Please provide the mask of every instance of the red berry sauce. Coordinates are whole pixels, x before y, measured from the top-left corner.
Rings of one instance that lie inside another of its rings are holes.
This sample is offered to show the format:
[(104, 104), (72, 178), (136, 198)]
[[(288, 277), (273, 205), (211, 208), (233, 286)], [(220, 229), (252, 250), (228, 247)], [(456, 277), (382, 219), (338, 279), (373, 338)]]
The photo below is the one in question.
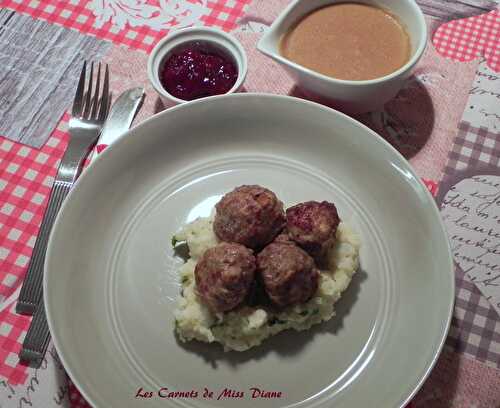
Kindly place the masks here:
[(178, 51), (174, 50), (164, 63), (163, 68), (160, 73), (160, 80), (164, 88), (172, 95), (180, 99), (187, 100), (191, 100), (203, 97), (227, 93), (236, 82), (238, 75), (238, 70), (232, 58), (224, 54), (219, 50), (206, 43), (198, 42), (193, 42), (187, 46), (183, 45)]

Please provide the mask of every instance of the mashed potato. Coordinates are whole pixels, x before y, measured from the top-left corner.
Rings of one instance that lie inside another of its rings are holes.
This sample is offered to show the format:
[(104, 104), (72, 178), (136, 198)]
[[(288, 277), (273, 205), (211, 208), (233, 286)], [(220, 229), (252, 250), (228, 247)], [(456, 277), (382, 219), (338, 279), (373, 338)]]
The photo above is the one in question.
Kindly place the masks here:
[(360, 241), (353, 231), (344, 223), (340, 223), (337, 232), (337, 241), (328, 254), (328, 270), (322, 270), (316, 294), (307, 303), (290, 306), (279, 312), (273, 312), (264, 308), (244, 306), (225, 313), (214, 313), (203, 304), (196, 294), (194, 272), (197, 261), (208, 248), (215, 246), (218, 242), (212, 228), (213, 218), (200, 218), (187, 225), (173, 237), (173, 242), (185, 241), (189, 248), (191, 258), (183, 265), (180, 271), (182, 286), (182, 291), (175, 314), (176, 331), (181, 341), (197, 340), (205, 342), (217, 342), (222, 344), (225, 351), (233, 350), (244, 351), (260, 344), (265, 339), (286, 329), (305, 330), (316, 324), (329, 320), (335, 315), (334, 305), (348, 286), (358, 267)]

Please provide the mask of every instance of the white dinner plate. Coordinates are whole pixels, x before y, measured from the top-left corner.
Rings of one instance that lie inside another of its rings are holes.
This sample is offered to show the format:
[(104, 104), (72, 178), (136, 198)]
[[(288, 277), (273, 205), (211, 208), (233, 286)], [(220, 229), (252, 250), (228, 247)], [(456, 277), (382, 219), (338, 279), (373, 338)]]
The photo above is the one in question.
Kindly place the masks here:
[[(145, 121), (107, 149), (82, 177), (66, 201), (57, 221), (49, 243), (44, 284), (45, 303), (53, 340), (67, 371), (87, 400), (97, 408), (152, 407), (401, 407), (417, 391), (436, 361), (448, 331), (454, 296), (454, 278), (448, 241), (435, 203), (406, 160), (378, 135), (347, 116), (317, 104), (290, 97), (253, 94), (238, 94), (204, 99), (172, 108)], [(339, 302), (335, 318), (306, 332), (287, 331), (247, 352), (223, 352), (219, 344), (179, 343), (173, 331), (175, 301), (179, 294), (178, 268), (183, 262), (172, 253), (171, 237), (182, 225), (200, 216), (207, 216), (221, 195), (242, 184), (259, 184), (273, 190), (287, 206), (306, 200), (330, 200), (336, 204), (342, 219), (349, 222), (361, 236), (361, 268)], [(252, 388), (281, 394), (281, 398), (252, 398)], [(184, 392), (177, 398), (160, 398), (173, 391)]]

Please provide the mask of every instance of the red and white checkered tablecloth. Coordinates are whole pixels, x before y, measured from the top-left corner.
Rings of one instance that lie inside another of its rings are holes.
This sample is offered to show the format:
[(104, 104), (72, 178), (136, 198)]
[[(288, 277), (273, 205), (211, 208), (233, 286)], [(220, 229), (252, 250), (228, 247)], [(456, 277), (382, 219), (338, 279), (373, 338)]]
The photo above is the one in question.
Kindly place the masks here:
[(444, 56), (459, 61), (470, 61), (483, 55), (490, 67), (495, 71), (500, 70), (500, 9), (496, 9), (488, 13), (468, 18), (453, 20), (440, 26), (434, 33), (433, 42), (438, 52)]
[[(20, 286), (24, 277), (43, 216), (58, 164), (65, 150), (69, 136), (66, 132), (68, 116), (66, 115), (47, 143), (40, 150), (16, 143), (4, 138), (0, 138), (0, 299), (5, 302)], [(31, 318), (26, 316), (16, 314), (14, 308), (15, 300), (5, 306), (4, 310), (0, 313), (0, 361), (0, 374), (14, 384), (24, 383), (27, 376), (27, 367), (18, 363), (17, 352), (19, 351)]]
[[(29, 369), (19, 363), (17, 356), (30, 321), (29, 317), (17, 315), (14, 310), (15, 301), (30, 258), (59, 161), (68, 142), (67, 125), (69, 116), (65, 115), (42, 149), (35, 149), (0, 137), (0, 377), (13, 386), (22, 385), (27, 381)], [(163, 19), (157, 24), (141, 24), (146, 16), (124, 19), (112, 5), (134, 3), (123, 0), (0, 0), (0, 6), (21, 13), (109, 41), (115, 44), (108, 54), (109, 58), (123, 57), (122, 49), (140, 59), (169, 31), (183, 25), (181, 20), (193, 12), (201, 13), (193, 23), (218, 27), (228, 31), (235, 29), (251, 3), (267, 13), (272, 8), (271, 0), (225, 0), (171, 0), (179, 6), (178, 13), (172, 20)], [(475, 374), (485, 375), (486, 370), (480, 363), (489, 363), (488, 376), (496, 375), (496, 362), (500, 363), (495, 347), (500, 347), (499, 329), (491, 323), (492, 312), (473, 284), (460, 278), (457, 313), (448, 343), (458, 352), (463, 352), (476, 359), (470, 362), (462, 361), (462, 365)], [(471, 61), (483, 55), (490, 69), (500, 71), (500, 11), (495, 10), (480, 16), (448, 22), (437, 29), (433, 38), (437, 52), (446, 58), (466, 62)], [(492, 339), (488, 345), (488, 358), (472, 349), (470, 339), (475, 333), (477, 315), (490, 322), (481, 327), (481, 336)], [(371, 118), (393, 132), (406, 123), (404, 115), (397, 117), (390, 111)], [(455, 170), (456, 150), (465, 131), (462, 126), (444, 156), (449, 156), (448, 165), (442, 170), (445, 178)], [(88, 406), (70, 381), (67, 396), (73, 408), (82, 408)], [(432, 89), (433, 84), (445, 70), (430, 68), (421, 77), (421, 81)], [(478, 399), (456, 402), (459, 407), (479, 406), (498, 408), (489, 402), (495, 399), (485, 396), (477, 406)], [(495, 165), (500, 154), (498, 149), (482, 146), (480, 154), (472, 152), (471, 156), (488, 153), (489, 163)], [(448, 373), (453, 364), (453, 358), (447, 355), (437, 368)], [(159, 0), (136, 0), (141, 4), (157, 11), (160, 6)], [(432, 392), (427, 390), (424, 397), (417, 397), (414, 406), (426, 406)], [(435, 196), (439, 180), (423, 180)], [(480, 386), (467, 376), (462, 388)], [(257, 67), (250, 66), (249, 79), (258, 76)], [(418, 90), (410, 87), (407, 91), (409, 96), (419, 95)], [(499, 138), (498, 134), (489, 132), (487, 139)], [(433, 407), (442, 406), (436, 396)], [(444, 91), (437, 88), (435, 95), (440, 96)], [(438, 128), (436, 132), (441, 138), (445, 134)], [(487, 391), (491, 385), (483, 380)], [(398, 103), (404, 103), (404, 92)], [(434, 102), (446, 103), (436, 98)], [(439, 149), (443, 148), (434, 140)], [(279, 0), (280, 5), (287, 0)], [(150, 18), (158, 15), (153, 13)]]

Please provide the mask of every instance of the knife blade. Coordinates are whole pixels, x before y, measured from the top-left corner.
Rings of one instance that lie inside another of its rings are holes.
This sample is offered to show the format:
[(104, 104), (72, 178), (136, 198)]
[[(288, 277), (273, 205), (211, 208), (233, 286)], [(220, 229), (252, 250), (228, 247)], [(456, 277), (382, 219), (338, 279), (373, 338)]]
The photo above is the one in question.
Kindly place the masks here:
[(142, 105), (145, 93), (143, 87), (136, 87), (123, 92), (117, 99), (113, 105), (98, 140), (90, 161), (91, 164), (106, 147), (122, 136), (129, 128), (134, 118)]

